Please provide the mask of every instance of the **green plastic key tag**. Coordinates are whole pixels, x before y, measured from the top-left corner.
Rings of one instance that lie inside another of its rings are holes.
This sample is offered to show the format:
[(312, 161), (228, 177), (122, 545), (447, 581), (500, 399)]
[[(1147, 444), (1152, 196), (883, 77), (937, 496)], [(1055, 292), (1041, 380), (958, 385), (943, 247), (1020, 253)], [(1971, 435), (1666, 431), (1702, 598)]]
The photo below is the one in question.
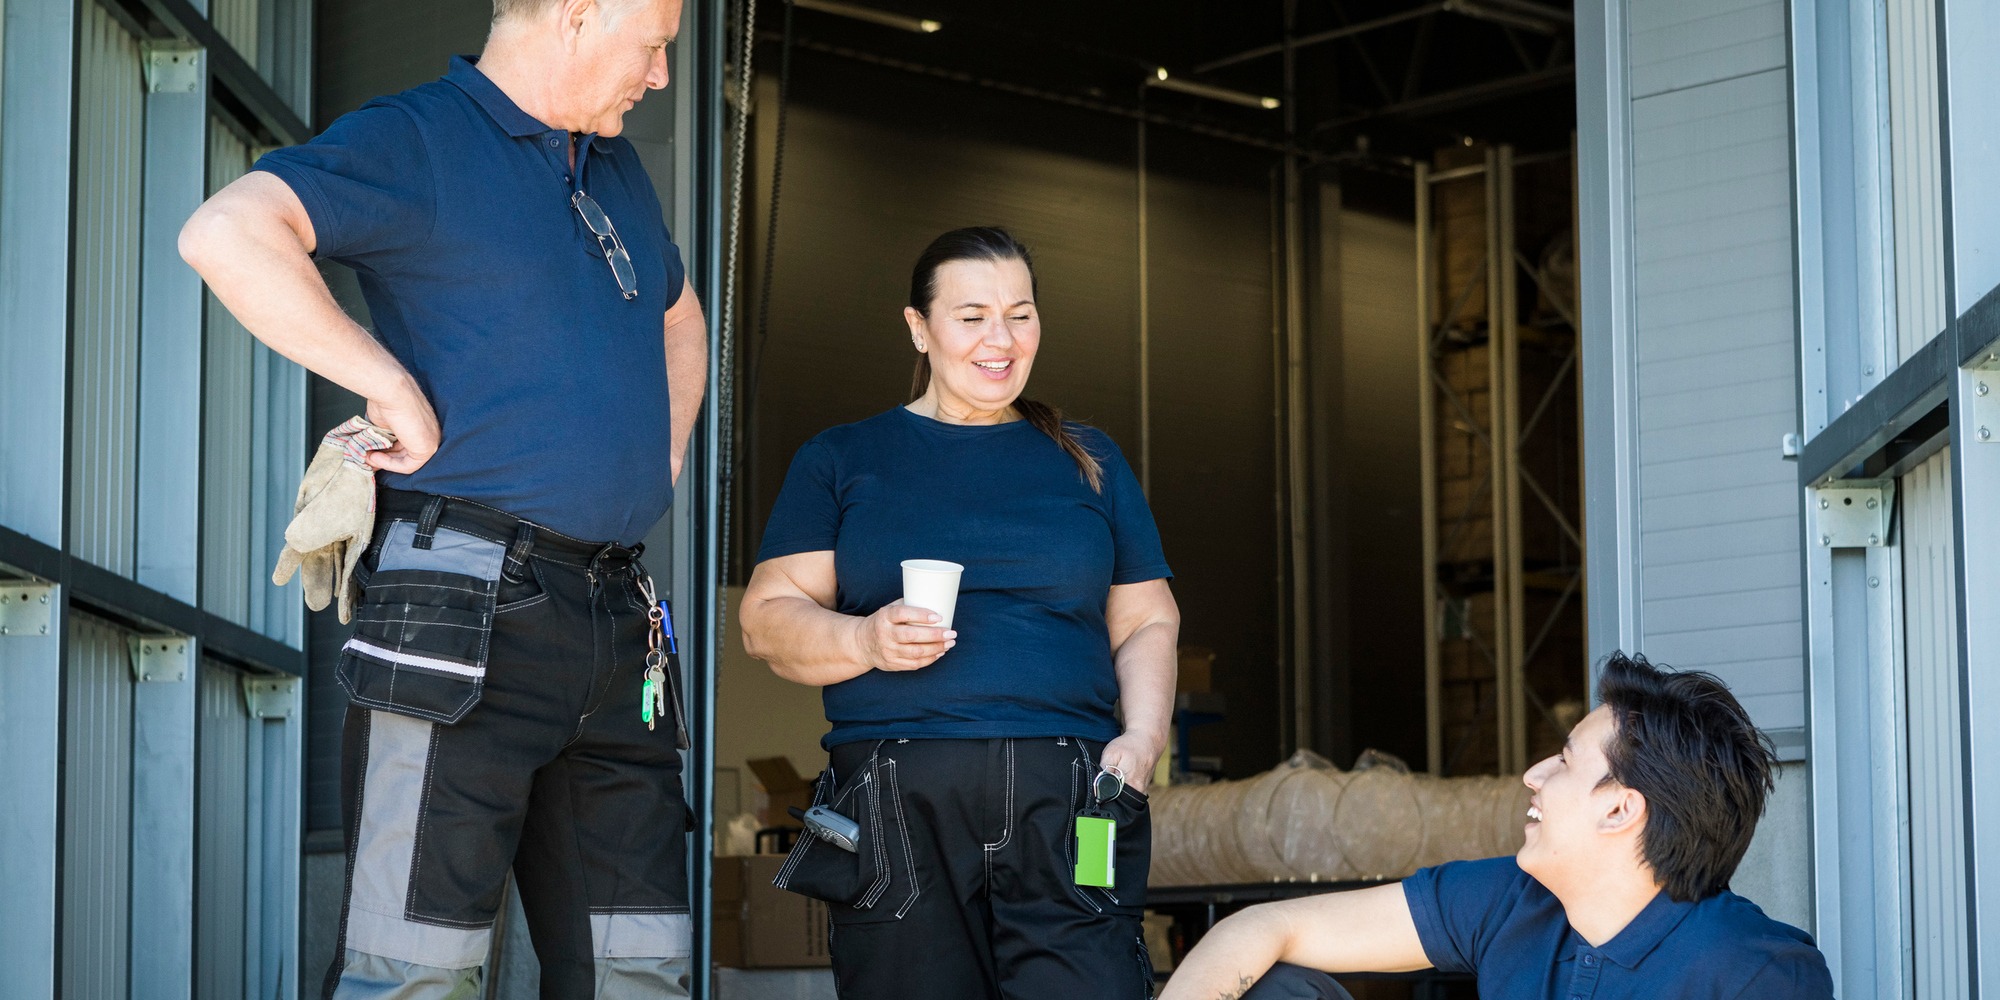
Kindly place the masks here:
[(1076, 817), (1077, 857), (1074, 879), (1076, 885), (1112, 888), (1115, 882), (1116, 821), (1109, 817), (1084, 814)]
[(650, 730), (655, 722), (655, 682), (649, 677), (642, 682), (642, 696), (641, 717)]

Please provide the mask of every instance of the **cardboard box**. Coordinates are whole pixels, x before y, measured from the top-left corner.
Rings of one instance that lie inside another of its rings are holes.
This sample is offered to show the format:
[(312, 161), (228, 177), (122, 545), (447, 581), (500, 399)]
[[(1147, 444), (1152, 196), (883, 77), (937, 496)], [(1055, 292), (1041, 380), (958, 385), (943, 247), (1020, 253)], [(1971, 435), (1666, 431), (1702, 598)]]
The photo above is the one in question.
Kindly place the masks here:
[(1188, 645), (1179, 646), (1176, 691), (1206, 693), (1213, 690), (1213, 665), (1216, 653), (1207, 647)]
[(758, 816), (763, 827), (800, 827), (801, 823), (790, 815), (789, 808), (796, 807), (802, 811), (811, 807), (813, 783), (799, 774), (789, 758), (783, 757), (750, 759), (746, 763), (768, 795), (768, 805)]
[(736, 968), (804, 968), (829, 966), (828, 938), (829, 916), (825, 903), (774, 887), (771, 882), (787, 859), (781, 855), (753, 855), (749, 856), (719, 856), (714, 859), (713, 900), (713, 958), (717, 965)]

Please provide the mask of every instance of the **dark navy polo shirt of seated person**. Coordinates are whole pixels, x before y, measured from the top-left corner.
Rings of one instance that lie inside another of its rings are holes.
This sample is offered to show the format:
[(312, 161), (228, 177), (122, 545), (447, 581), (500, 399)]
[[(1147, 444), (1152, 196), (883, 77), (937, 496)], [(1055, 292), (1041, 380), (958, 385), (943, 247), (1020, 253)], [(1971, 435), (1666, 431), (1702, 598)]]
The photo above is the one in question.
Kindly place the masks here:
[(903, 596), (900, 561), (913, 558), (947, 559), (965, 566), (953, 615), (958, 644), (932, 665), (913, 671), (872, 671), (824, 689), (825, 710), (832, 728), (823, 745), (882, 738), (1018, 738), (1067, 735), (1108, 741), (1120, 733), (1112, 711), (1119, 695), (1105, 614), (1109, 587), (1170, 577), (1156, 526), (1133, 472), (1106, 434), (1079, 424), (1070, 429), (1103, 466), (1103, 493), (1093, 492), (1070, 455), (1026, 421), (976, 426), (945, 423), (899, 408), (821, 433), (799, 449), (772, 511), (757, 558), (761, 561), (804, 552), (833, 551), (837, 584), (835, 611), (866, 616)]
[(1823, 956), (1805, 932), (1766, 916), (1758, 906), (1728, 890), (1696, 902), (1674, 902), (1662, 891), (1625, 928), (1600, 946), (1593, 946), (1573, 930), (1559, 901), (1509, 856), (1425, 868), (1404, 881), (1403, 888), (1427, 957), (1441, 971), (1476, 974), (1482, 1000), (1648, 1000), (1666, 997), (1699, 1000), (1831, 1000), (1834, 988)]
[[(383, 476), (386, 486), (469, 498), (586, 541), (638, 542), (672, 503), (670, 423), (662, 316), (683, 290), (684, 270), (653, 185), (629, 141), (592, 135), (578, 138), (574, 170), (568, 160), (569, 135), (523, 112), (466, 57), (457, 57), (443, 79), (366, 103), (307, 144), (272, 151), (254, 165), (286, 182), (301, 200), (317, 234), (316, 257), (345, 264), (356, 272), (377, 335), (426, 392), (441, 421), (442, 447), (416, 474)], [(603, 208), (632, 257), (639, 295), (627, 301), (599, 246), (570, 201), (582, 189)]]

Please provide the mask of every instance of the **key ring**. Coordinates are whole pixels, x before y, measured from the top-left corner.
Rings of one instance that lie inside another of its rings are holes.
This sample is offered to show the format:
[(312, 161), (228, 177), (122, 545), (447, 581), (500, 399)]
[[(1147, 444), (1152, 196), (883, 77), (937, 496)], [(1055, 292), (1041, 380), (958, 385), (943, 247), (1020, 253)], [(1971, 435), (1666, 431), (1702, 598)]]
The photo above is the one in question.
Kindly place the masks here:
[(1126, 786), (1126, 779), (1121, 770), (1115, 765), (1104, 765), (1097, 776), (1093, 780), (1092, 787), (1093, 795), (1099, 803), (1107, 802), (1118, 797)]

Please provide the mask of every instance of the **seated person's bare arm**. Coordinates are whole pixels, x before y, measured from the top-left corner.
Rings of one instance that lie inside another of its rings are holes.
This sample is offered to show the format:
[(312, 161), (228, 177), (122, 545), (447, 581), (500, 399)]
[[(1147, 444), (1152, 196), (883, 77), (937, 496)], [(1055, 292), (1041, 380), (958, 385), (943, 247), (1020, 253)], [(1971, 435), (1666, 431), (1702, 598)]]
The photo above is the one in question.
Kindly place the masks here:
[(1400, 883), (1346, 892), (1324, 894), (1253, 906), (1223, 920), (1207, 933), (1176, 970), (1159, 1000), (1236, 1000), (1279, 961), (1329, 972), (1402, 972), (1431, 968)]

